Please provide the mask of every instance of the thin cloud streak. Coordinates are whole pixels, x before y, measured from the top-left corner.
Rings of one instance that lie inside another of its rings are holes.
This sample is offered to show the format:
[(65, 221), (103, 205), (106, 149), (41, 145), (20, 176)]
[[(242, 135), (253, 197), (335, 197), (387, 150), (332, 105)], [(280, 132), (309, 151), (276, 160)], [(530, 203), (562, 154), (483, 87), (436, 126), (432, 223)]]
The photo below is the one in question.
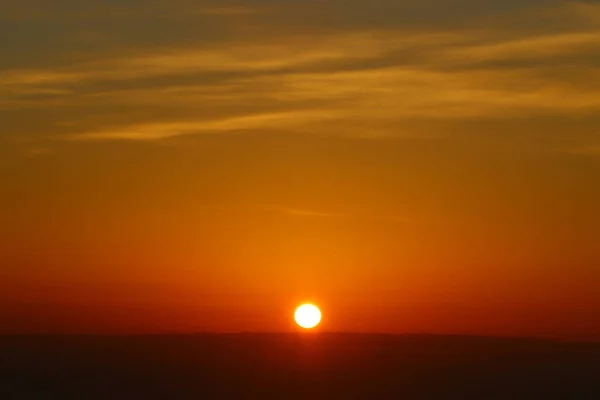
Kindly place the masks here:
[(314, 111), (304, 111), (261, 114), (242, 116), (213, 121), (189, 121), (141, 124), (123, 127), (118, 129), (83, 133), (64, 137), (63, 139), (74, 140), (154, 140), (189, 134), (224, 132), (229, 132), (253, 129), (282, 128), (290, 124), (304, 124), (308, 122), (329, 119), (334, 117), (330, 112)]
[(595, 50), (600, 47), (600, 31), (584, 32), (558, 34), (553, 34), (506, 41), (498, 43), (478, 45), (461, 49), (455, 49), (446, 52), (445, 56), (449, 59), (486, 61), (493, 60), (505, 60), (524, 59), (529, 60), (540, 59), (572, 54)]
[(279, 212), (295, 216), (334, 219), (359, 220), (365, 220), (384, 221), (398, 223), (413, 223), (416, 222), (412, 219), (398, 217), (385, 215), (378, 215), (368, 214), (362, 215), (350, 213), (323, 212), (306, 209), (279, 207), (269, 207), (264, 210)]

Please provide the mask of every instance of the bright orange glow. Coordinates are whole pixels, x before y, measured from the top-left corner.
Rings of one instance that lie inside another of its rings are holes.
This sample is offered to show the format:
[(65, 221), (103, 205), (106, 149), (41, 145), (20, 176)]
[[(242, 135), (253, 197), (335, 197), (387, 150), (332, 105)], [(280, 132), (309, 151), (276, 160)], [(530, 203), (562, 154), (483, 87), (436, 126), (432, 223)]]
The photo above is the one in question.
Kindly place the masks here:
[[(33, 40), (29, 34), (16, 34), (0, 58), (0, 333), (213, 333), (302, 331), (293, 318), (296, 307), (308, 302), (321, 307), (325, 318), (316, 328), (330, 332), (412, 333), (600, 339), (600, 301), (600, 87), (597, 83), (600, 36), (600, 3), (582, 0), (567, 2), (493, 0), (495, 13), (470, 1), (431, 0), (440, 7), (412, 7), (413, 1), (374, 0), (378, 7), (364, 1), (281, 1), (265, 12), (265, 1), (245, 0), (241, 9), (179, 1), (160, 24), (171, 33), (157, 41), (152, 12), (130, 18), (128, 11), (102, 5), (101, 0), (89, 0), (80, 13), (99, 21), (92, 36), (82, 38), (77, 24), (61, 24), (68, 16), (55, 9), (41, 17), (26, 2), (0, 2), (0, 22), (46, 25), (44, 40)], [(61, 42), (63, 37), (78, 38), (47, 55), (46, 42)], [(105, 39), (135, 28), (136, 36)], [(522, 25), (523, 14), (535, 18), (537, 24)]]
[(321, 319), (321, 313), (318, 307), (311, 304), (303, 304), (296, 309), (294, 316), (296, 323), (301, 327), (306, 329), (310, 329), (316, 327), (320, 323)]

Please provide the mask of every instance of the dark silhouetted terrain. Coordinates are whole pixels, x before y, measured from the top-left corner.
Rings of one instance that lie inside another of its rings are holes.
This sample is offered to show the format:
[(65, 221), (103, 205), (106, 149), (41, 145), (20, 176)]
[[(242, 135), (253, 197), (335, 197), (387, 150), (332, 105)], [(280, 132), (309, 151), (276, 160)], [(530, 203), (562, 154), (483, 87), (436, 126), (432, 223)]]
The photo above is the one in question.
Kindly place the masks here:
[(297, 399), (393, 399), (600, 399), (600, 344), (568, 343), (526, 339), (506, 339), (458, 336), (330, 334), (270, 334), (115, 336), (0, 336), (0, 399), (199, 399), (214, 398)]

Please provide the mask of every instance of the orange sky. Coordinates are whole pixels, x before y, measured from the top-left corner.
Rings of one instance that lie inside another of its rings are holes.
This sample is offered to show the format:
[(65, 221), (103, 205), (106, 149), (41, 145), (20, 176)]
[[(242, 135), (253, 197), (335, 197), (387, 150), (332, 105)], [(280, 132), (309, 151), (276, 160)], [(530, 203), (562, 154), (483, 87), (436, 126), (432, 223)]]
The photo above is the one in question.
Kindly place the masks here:
[(0, 203), (0, 332), (130, 332), (277, 331), (293, 329), (292, 312), (301, 301), (315, 301), (323, 310), (322, 330), (352, 331), (462, 333), (600, 338), (600, 29), (600, 8), (595, 2), (525, 1), (386, 0), (337, 2), (251, 0), (240, 3), (153, 0), (141, 7), (137, 1), (65, 1), (55, 4), (26, 0), (0, 5)]

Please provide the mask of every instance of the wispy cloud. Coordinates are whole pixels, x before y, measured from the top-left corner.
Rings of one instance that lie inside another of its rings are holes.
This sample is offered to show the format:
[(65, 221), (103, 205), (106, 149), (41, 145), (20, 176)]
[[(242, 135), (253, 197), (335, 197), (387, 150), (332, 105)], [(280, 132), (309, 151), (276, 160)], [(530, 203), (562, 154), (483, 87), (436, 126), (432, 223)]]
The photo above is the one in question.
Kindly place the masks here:
[(493, 60), (528, 60), (545, 59), (558, 56), (588, 52), (597, 50), (600, 46), (600, 31), (595, 31), (591, 32), (582, 32), (555, 34), (549, 34), (499, 42), (490, 44), (479, 44), (474, 46), (446, 51), (445, 57), (458, 60), (465, 60), (468, 62), (479, 62)]
[(407, 224), (416, 223), (417, 219), (388, 214), (383, 214), (375, 208), (365, 209), (361, 211), (349, 212), (329, 211), (317, 210), (309, 208), (299, 207), (293, 207), (282, 205), (270, 205), (240, 206), (207, 205), (202, 206), (202, 208), (213, 211), (217, 211), (227, 213), (237, 210), (242, 210), (246, 212), (273, 213), (301, 218), (327, 219), (354, 222), (363, 222), (367, 221), (376, 222), (382, 222), (402, 224)]
[[(364, 7), (353, 3), (337, 11), (349, 17), (349, 22), (331, 21), (317, 29), (324, 21), (314, 20), (315, 27), (293, 15), (292, 10), (315, 11), (315, 5), (302, 2), (280, 4), (258, 1), (244, 5), (207, 3), (193, 5), (178, 1), (173, 9), (217, 17), (239, 16), (253, 19), (241, 28), (221, 30), (221, 25), (210, 26), (214, 35), (195, 40), (169, 41), (95, 55), (71, 57), (72, 62), (58, 62), (42, 68), (32, 64), (0, 68), (0, 112), (52, 110), (46, 130), (57, 138), (75, 140), (160, 140), (182, 135), (229, 132), (275, 130), (370, 137), (414, 135), (404, 127), (406, 120), (448, 121), (507, 120), (518, 118), (574, 117), (587, 118), (600, 114), (599, 64), (600, 32), (589, 23), (582, 28), (572, 22), (593, 20), (598, 7), (594, 4), (582, 2), (545, 8), (541, 2), (527, 2), (528, 13), (546, 16), (552, 9), (552, 17), (539, 23), (551, 26), (564, 15), (558, 30), (521, 27), (513, 32), (507, 15), (519, 6), (496, 4), (505, 13), (492, 28), (473, 22), (462, 27), (442, 22), (442, 15), (424, 15), (416, 22), (386, 20), (377, 28), (368, 17), (384, 17), (382, 9), (394, 14), (398, 7), (410, 13), (423, 11), (415, 1), (410, 7), (380, 0), (372, 13), (361, 16)], [(268, 36), (262, 29), (261, 9), (281, 16), (282, 26), (273, 25)], [(479, 8), (474, 4), (468, 15), (476, 21)], [(167, 8), (160, 0), (152, 4), (154, 10)], [(327, 3), (326, 9), (339, 6)]]
[(115, 129), (86, 132), (63, 137), (64, 139), (79, 140), (153, 140), (195, 133), (233, 132), (243, 130), (275, 128), (284, 128), (292, 124), (298, 125), (314, 121), (326, 120), (335, 117), (330, 111), (303, 111), (249, 115), (210, 121), (191, 121), (163, 122), (133, 125), (121, 127)]
[(271, 39), (260, 44), (244, 41), (215, 45), (186, 48), (171, 48), (100, 60), (91, 61), (67, 67), (44, 70), (28, 69), (0, 71), (0, 76), (5, 90), (18, 91), (22, 86), (26, 90), (32, 86), (81, 84), (92, 81), (129, 81), (152, 77), (219, 72), (269, 73), (284, 69), (296, 69), (320, 63), (374, 58), (382, 56), (387, 52), (403, 48), (444, 43), (456, 40), (457, 36), (452, 34), (440, 35), (396, 35), (392, 32), (376, 32), (352, 33), (341, 35), (312, 36), (301, 38)]
[(300, 208), (276, 207), (266, 207), (265, 211), (273, 211), (300, 217), (334, 219), (353, 220), (357, 221), (361, 220), (363, 221), (367, 220), (374, 221), (400, 223), (400, 224), (407, 223), (415, 223), (414, 219), (405, 218), (391, 215), (382, 215), (372, 212), (359, 214), (355, 213), (326, 212)]
[[(146, 122), (102, 126), (68, 134), (70, 138), (152, 140), (193, 133), (299, 127), (316, 121), (338, 121), (345, 132), (352, 132), (355, 120), (370, 121), (374, 126), (383, 124), (394, 130), (393, 123), (401, 118), (449, 118), (453, 119), (502, 118), (543, 113), (565, 114), (598, 112), (600, 108), (600, 87), (579, 82), (572, 69), (558, 70), (548, 79), (534, 67), (473, 69), (465, 63), (525, 56), (529, 54), (531, 58), (557, 55), (600, 40), (597, 33), (582, 33), (544, 36), (485, 45), (473, 45), (454, 35), (424, 35), (411, 43), (403, 42), (404, 35), (384, 39), (378, 35), (357, 35), (314, 45), (304, 42), (281, 45), (238, 45), (225, 49), (176, 50), (152, 55), (139, 55), (75, 67), (67, 71), (14, 71), (3, 74), (4, 92), (9, 94), (4, 107), (11, 107), (10, 99), (21, 107), (36, 106), (47, 99), (26, 99), (31, 93), (52, 94), (65, 105), (116, 107), (124, 103), (142, 108), (152, 105), (176, 105), (191, 109), (191, 105), (227, 110), (222, 118), (180, 118), (169, 121), (156, 121), (150, 112)], [(165, 86), (158, 81), (144, 83), (144, 79), (179, 76), (192, 76), (189, 84), (171, 87)], [(87, 93), (86, 87), (102, 80), (126, 82), (141, 87), (133, 89), (121, 89), (122, 84), (106, 85), (104, 91)], [(398, 59), (395, 51), (422, 47), (417, 56), (423, 63)], [(193, 76), (221, 70), (236, 73), (203, 83)], [(263, 105), (263, 109), (250, 114), (244, 110), (244, 105)], [(429, 64), (434, 54), (438, 64)], [(329, 126), (323, 125), (320, 131), (331, 130)], [(598, 74), (590, 66), (589, 75)], [(453, 50), (446, 49), (451, 42)]]

